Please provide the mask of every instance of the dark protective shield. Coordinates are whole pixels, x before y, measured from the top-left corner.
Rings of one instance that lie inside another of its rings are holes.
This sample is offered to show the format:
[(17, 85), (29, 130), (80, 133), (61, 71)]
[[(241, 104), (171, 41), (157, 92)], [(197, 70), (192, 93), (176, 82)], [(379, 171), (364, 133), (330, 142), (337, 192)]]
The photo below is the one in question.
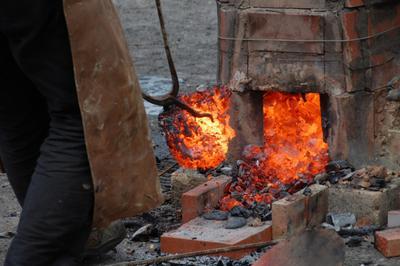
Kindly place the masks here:
[(344, 242), (335, 231), (321, 229), (317, 230), (309, 230), (282, 241), (264, 254), (253, 266), (343, 266), (345, 257), (345, 247)]
[(70, 37), (77, 91), (83, 119), (88, 154), (91, 167), (95, 193), (94, 227), (104, 227), (114, 220), (125, 217), (132, 217), (157, 206), (162, 202), (162, 198), (147, 120), (139, 85), (116, 10), (111, 0), (64, 0), (64, 10)]

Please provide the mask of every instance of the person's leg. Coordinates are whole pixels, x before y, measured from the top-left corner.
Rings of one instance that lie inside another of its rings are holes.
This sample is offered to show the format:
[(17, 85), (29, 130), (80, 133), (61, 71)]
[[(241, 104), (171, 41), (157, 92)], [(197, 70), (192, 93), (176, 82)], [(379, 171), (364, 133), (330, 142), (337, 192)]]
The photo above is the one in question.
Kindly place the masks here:
[(6, 12), (10, 27), (5, 30), (14, 58), (25, 75), (34, 83), (38, 90), (46, 99), (50, 118), (48, 135), (41, 147), (40, 154), (25, 200), (17, 233), (9, 249), (5, 265), (63, 265), (67, 260), (73, 261), (83, 250), (90, 228), (93, 203), (93, 193), (89, 165), (85, 145), (82, 122), (75, 89), (72, 62), (67, 32), (63, 14), (62, 0), (23, 0), (16, 3), (12, 0), (4, 0), (5, 8), (9, 7), (11, 12)]
[(26, 78), (16, 64), (11, 54), (6, 38), (0, 33), (0, 70), (0, 80), (1, 84), (0, 89), (0, 154), (11, 185), (21, 206), (22, 207), (39, 154), (40, 147), (48, 133), (48, 127), (49, 121), (45, 99), (38, 92), (30, 80)]

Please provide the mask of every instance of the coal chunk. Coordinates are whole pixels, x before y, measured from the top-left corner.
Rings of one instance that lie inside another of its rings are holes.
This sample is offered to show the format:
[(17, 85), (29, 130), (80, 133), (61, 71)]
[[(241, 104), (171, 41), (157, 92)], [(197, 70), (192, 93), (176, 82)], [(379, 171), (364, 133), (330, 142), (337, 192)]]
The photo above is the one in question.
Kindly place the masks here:
[(247, 223), (247, 219), (242, 217), (229, 217), (229, 218), (225, 226), (226, 229), (235, 229), (240, 228), (246, 225)]
[(270, 205), (269, 205), (265, 203), (257, 203), (255, 207), (253, 209), (253, 215), (259, 218), (263, 221), (271, 220), (272, 218), (272, 213)]
[(312, 195), (312, 191), (310, 187), (306, 187), (303, 192), (303, 195), (308, 196)]
[(252, 212), (249, 210), (241, 206), (234, 206), (230, 211), (231, 216), (237, 217), (241, 217), (248, 218), (251, 216)]
[(325, 168), (327, 172), (338, 171), (345, 169), (351, 169), (353, 172), (355, 168), (349, 162), (345, 160), (336, 160), (328, 163)]
[(352, 237), (347, 238), (345, 242), (347, 246), (352, 247), (358, 247), (362, 245), (362, 243), (364, 240), (362, 237), (358, 236), (352, 236)]
[(339, 182), (339, 180), (340, 180), (352, 173), (354, 171), (350, 168), (346, 168), (337, 171), (333, 171), (329, 172), (328, 177), (328, 179), (331, 184), (335, 184)]
[(388, 183), (384, 180), (386, 179), (380, 179), (376, 178), (378, 179), (373, 179), (373, 181), (372, 186), (375, 187), (382, 188), (386, 187), (386, 183)]
[(396, 89), (394, 89), (390, 90), (386, 98), (387, 98), (387, 100), (391, 101), (395, 101), (400, 102), (400, 88)]
[(207, 220), (220, 220), (218, 221), (226, 220), (228, 219), (228, 215), (229, 213), (224, 211), (218, 210), (212, 210), (212, 211), (205, 213), (204, 213), (202, 217)]

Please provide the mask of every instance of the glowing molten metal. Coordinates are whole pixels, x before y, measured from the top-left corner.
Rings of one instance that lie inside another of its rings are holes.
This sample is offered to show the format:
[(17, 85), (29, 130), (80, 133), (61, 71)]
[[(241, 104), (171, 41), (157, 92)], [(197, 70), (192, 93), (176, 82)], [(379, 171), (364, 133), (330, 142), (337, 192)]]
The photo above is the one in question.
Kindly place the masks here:
[(178, 109), (173, 109), (160, 115), (160, 123), (165, 132), (168, 145), (171, 153), (182, 167), (196, 169), (208, 169), (215, 168), (225, 160), (230, 140), (235, 136), (235, 132), (229, 125), (229, 114), (228, 112), (231, 92), (225, 87), (220, 88), (216, 87), (202, 92), (196, 92), (192, 94), (180, 96), (180, 100), (200, 112), (213, 114), (213, 121), (208, 118), (196, 118), (185, 111)]

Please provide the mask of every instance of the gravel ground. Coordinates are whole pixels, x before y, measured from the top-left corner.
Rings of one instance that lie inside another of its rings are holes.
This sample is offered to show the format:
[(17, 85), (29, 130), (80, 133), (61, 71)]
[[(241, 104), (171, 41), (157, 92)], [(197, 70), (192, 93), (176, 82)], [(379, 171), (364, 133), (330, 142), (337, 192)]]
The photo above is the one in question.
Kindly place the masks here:
[[(179, 76), (182, 80), (182, 91), (191, 91), (200, 85), (213, 85), (216, 79), (217, 51), (217, 25), (216, 6), (214, 0), (163, 0), (165, 17), (172, 50)], [(164, 85), (168, 83), (168, 70), (162, 44), (156, 12), (153, 1), (147, 0), (115, 0), (126, 34), (129, 46), (135, 62), (137, 72), (142, 82), (146, 83), (149, 79), (164, 80)], [(146, 223), (160, 224), (151, 238), (140, 241), (131, 241), (127, 239), (114, 251), (102, 257), (88, 262), (88, 265), (102, 265), (125, 260), (151, 257), (157, 255), (159, 245), (156, 235), (169, 228), (176, 226), (178, 213), (172, 206), (167, 204), (161, 208), (152, 212), (150, 216), (140, 217), (127, 220), (131, 224), (130, 237), (137, 228)], [(15, 232), (20, 209), (4, 175), (0, 175), (0, 232)], [(346, 248), (346, 266), (371, 265), (393, 266), (400, 265), (400, 259), (387, 259), (374, 249), (370, 241), (364, 241), (360, 247)], [(157, 120), (153, 113), (158, 111), (147, 104), (157, 157), (160, 162), (160, 169), (171, 163), (166, 146), (157, 126)], [(0, 265), (2, 265), (10, 239), (0, 238)], [(151, 91), (151, 86), (144, 86), (146, 90)]]

